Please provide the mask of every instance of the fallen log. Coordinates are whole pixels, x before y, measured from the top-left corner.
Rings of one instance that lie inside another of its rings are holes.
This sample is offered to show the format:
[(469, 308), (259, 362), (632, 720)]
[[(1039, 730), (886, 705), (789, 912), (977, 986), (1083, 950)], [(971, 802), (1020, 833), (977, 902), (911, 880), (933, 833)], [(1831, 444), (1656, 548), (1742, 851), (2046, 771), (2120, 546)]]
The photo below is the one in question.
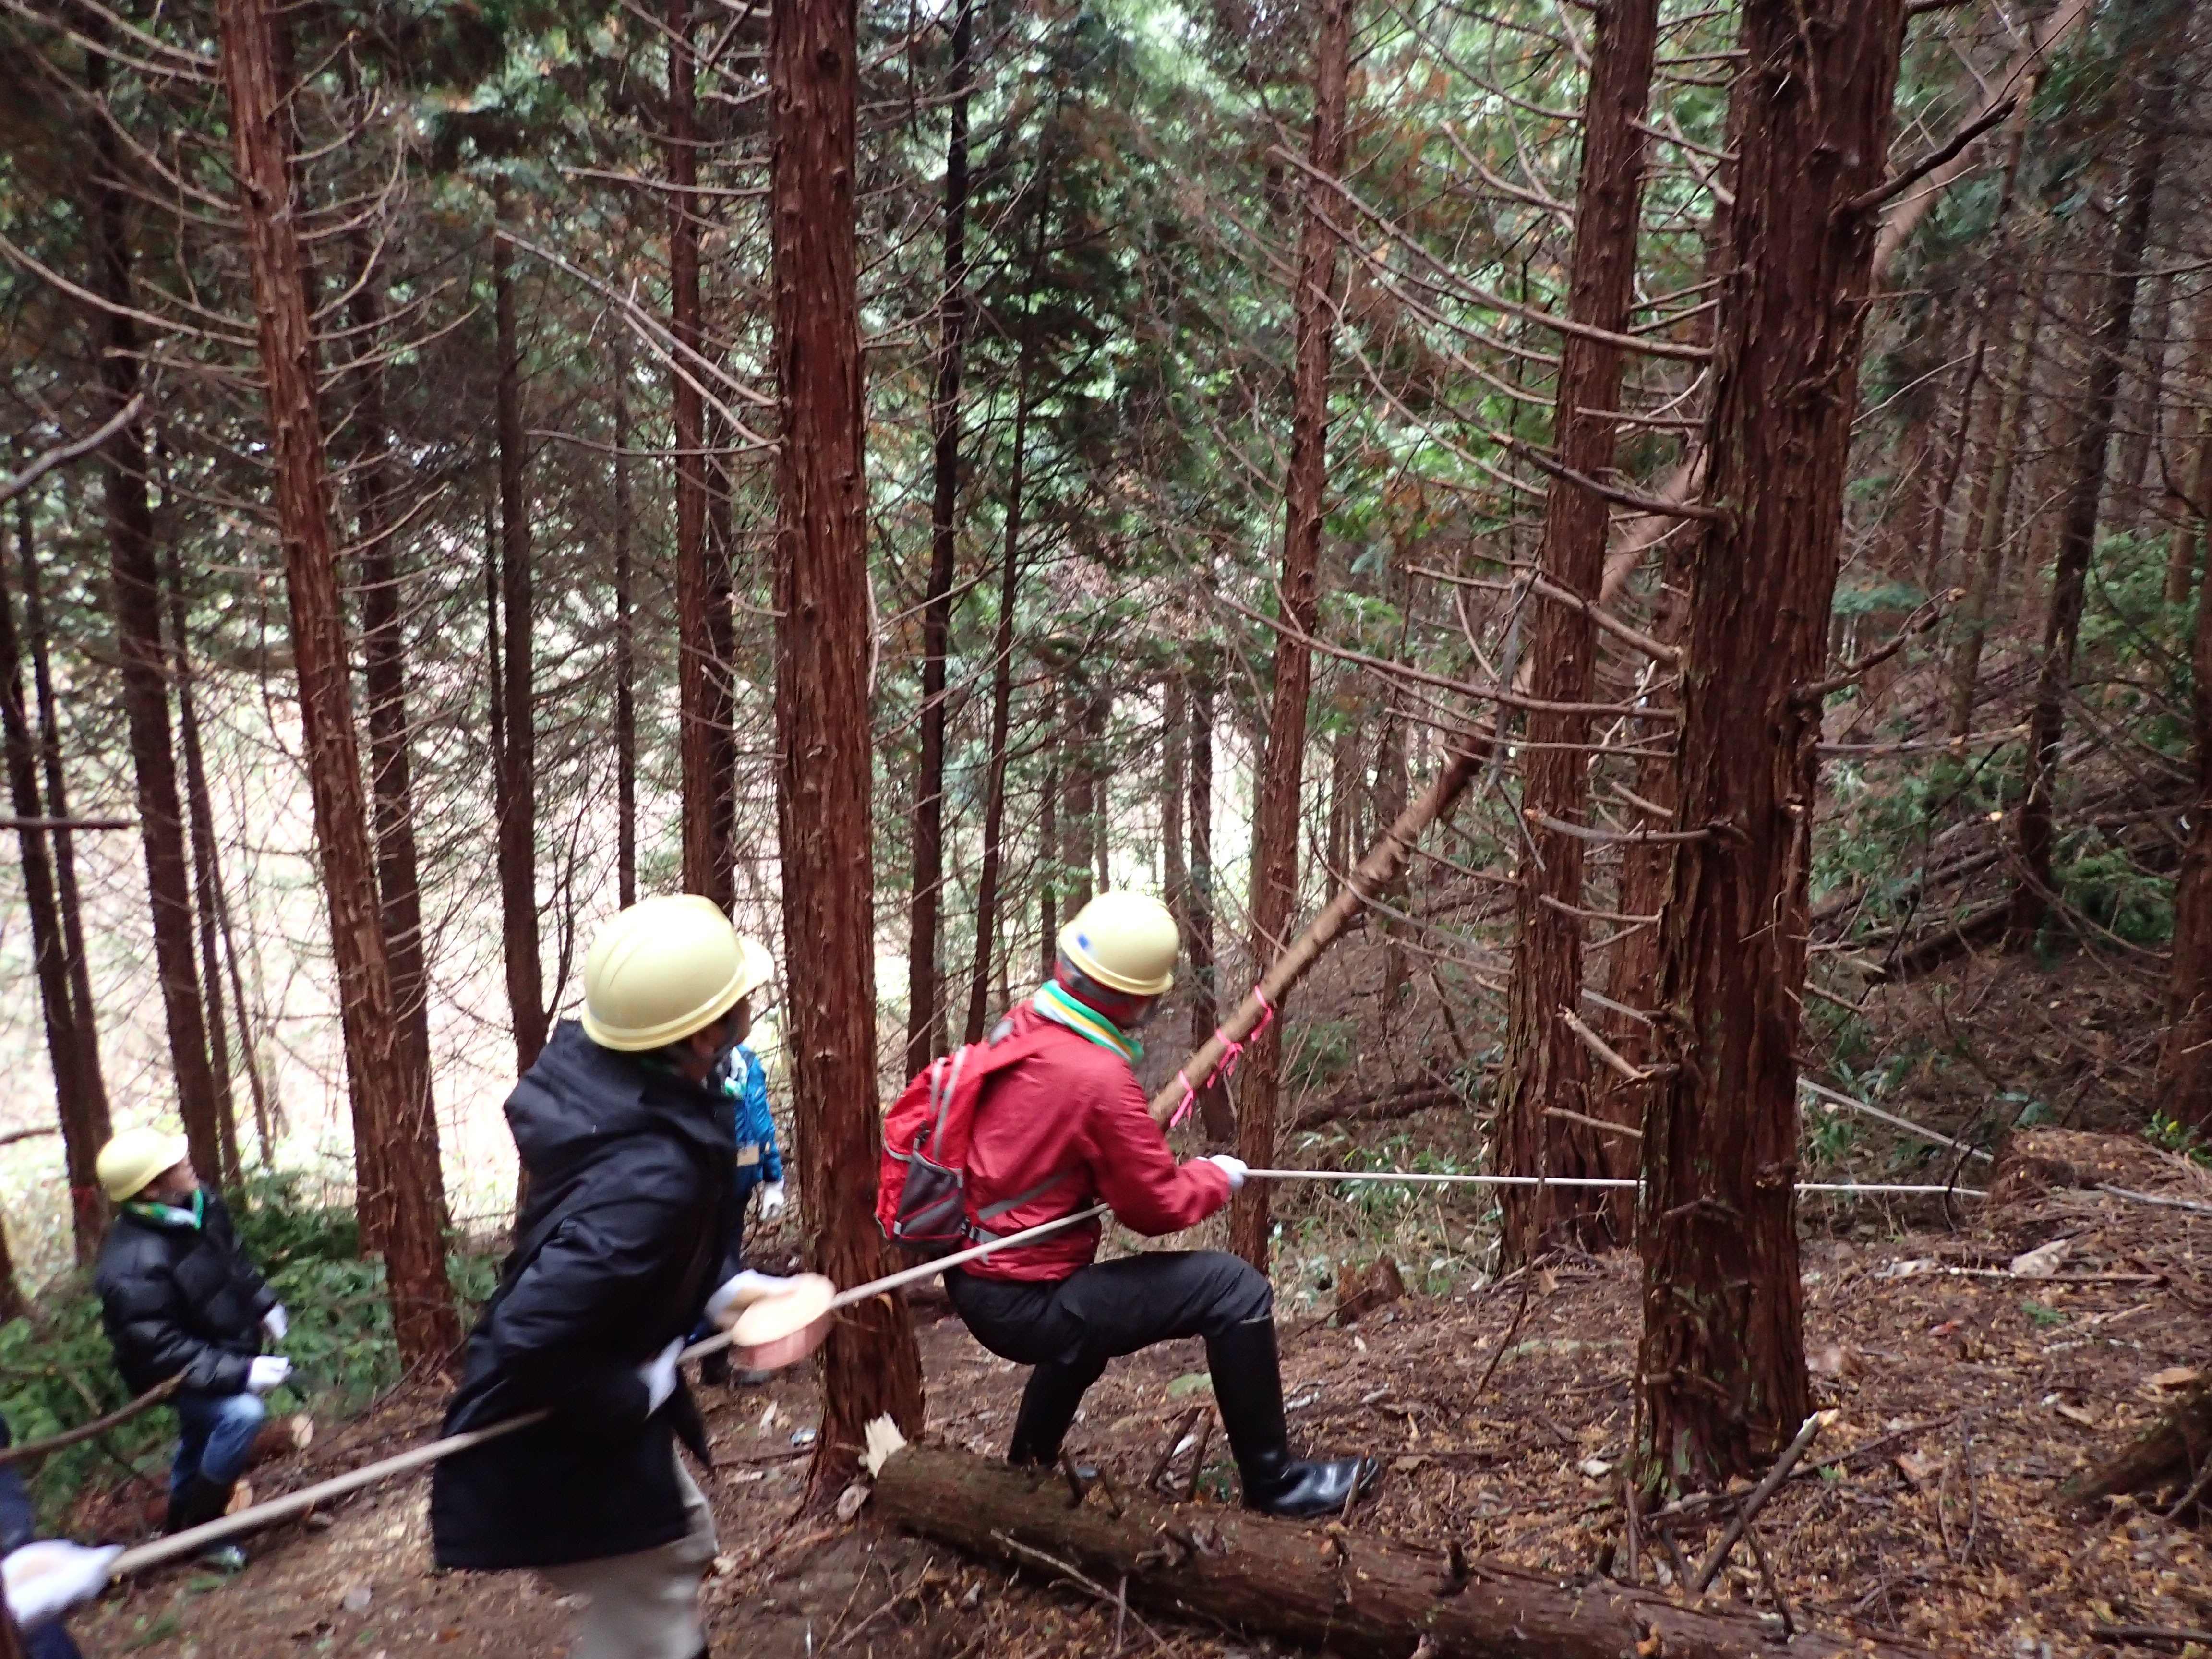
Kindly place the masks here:
[[(2176, 1518), (2212, 1491), (2212, 1382), (2200, 1382), (2113, 1455), (2071, 1480), (2060, 1489), (2063, 1505), (2083, 1506), (2101, 1499), (2166, 1486), (2171, 1512)], [(2172, 1489), (2179, 1489), (2181, 1496), (2174, 1499)]]
[(1399, 1659), (1413, 1651), (1449, 1659), (1926, 1659), (1923, 1649), (1802, 1632), (1785, 1638), (1771, 1621), (1715, 1608), (1680, 1606), (1659, 1593), (1602, 1579), (1570, 1583), (1462, 1553), (1431, 1554), (1333, 1526), (1291, 1524), (1210, 1504), (1167, 1505), (1136, 1492), (1077, 1498), (1058, 1473), (1016, 1468), (942, 1448), (908, 1447), (890, 1457), (878, 1479), (874, 1504), (885, 1522), (965, 1550), (1101, 1585), (1125, 1581), (1130, 1605), (1279, 1637), (1345, 1656)]
[(1395, 1120), (1436, 1107), (1465, 1101), (1458, 1089), (1447, 1085), (1421, 1085), (1378, 1097), (1335, 1096), (1301, 1107), (1288, 1125), (1293, 1133), (1341, 1122), (1372, 1122)]

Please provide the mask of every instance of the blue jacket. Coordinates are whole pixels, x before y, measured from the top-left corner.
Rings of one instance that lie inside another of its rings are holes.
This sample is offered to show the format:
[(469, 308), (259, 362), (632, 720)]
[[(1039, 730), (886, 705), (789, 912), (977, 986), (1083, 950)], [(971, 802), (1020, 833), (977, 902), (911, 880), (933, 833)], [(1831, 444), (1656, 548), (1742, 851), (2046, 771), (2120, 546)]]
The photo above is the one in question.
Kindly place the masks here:
[[(750, 1047), (740, 1043), (732, 1055), (724, 1073), (723, 1091), (734, 1104), (739, 1180), (781, 1182), (785, 1177), (762, 1063)], [(749, 1161), (746, 1155), (750, 1149), (757, 1149), (757, 1161)]]

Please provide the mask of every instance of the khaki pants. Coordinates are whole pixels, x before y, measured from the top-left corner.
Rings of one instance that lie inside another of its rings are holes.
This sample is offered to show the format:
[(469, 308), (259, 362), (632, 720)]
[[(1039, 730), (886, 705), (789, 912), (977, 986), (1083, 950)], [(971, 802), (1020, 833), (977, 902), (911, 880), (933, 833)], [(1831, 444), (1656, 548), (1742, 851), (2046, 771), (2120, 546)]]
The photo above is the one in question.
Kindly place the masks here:
[(569, 1659), (694, 1659), (706, 1650), (699, 1607), (702, 1577), (717, 1553), (717, 1540), (709, 1505), (678, 1455), (675, 1468), (690, 1528), (684, 1537), (649, 1550), (545, 1570), (544, 1576), (561, 1594), (587, 1595), (590, 1603), (580, 1614)]

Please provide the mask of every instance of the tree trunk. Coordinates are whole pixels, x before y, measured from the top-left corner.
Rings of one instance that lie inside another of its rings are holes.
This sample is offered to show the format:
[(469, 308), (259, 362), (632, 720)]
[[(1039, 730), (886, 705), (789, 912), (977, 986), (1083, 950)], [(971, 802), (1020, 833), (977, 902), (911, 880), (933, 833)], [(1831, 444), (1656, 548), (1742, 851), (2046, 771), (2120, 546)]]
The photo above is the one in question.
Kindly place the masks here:
[(1188, 796), (1188, 684), (1181, 665), (1171, 666), (1162, 678), (1163, 715), (1159, 775), (1161, 891), (1181, 933), (1188, 931), (1188, 854), (1183, 821)]
[(356, 503), (367, 720), (380, 914), (389, 954), (398, 1028), (394, 1048), (402, 1115), (397, 1133), (418, 1145), (425, 1166), (436, 1175), (433, 1189), (443, 1204), (442, 1164), (430, 1060), (428, 977), (414, 814), (402, 580), (395, 541), (399, 495), (384, 400), (382, 296), (366, 231), (356, 234), (349, 322), (354, 331), (353, 416), (358, 453)]
[[(1320, 181), (1340, 177), (1345, 163), (1352, 0), (1320, 0), (1315, 58), (1315, 107), (1309, 163), (1318, 178), (1306, 181), (1294, 301), (1295, 352), (1291, 446), (1285, 481), (1285, 533), (1279, 586), (1284, 626), (1274, 651), (1273, 698), (1254, 830), (1252, 920), (1254, 962), (1268, 962), (1283, 949), (1297, 905), (1301, 799), (1314, 634), (1319, 616), (1319, 565), (1326, 482), (1329, 366), (1340, 290), (1336, 236), (1328, 217), (1341, 210)], [(1249, 1164), (1265, 1167), (1273, 1161), (1282, 1060), (1281, 1024), (1276, 1019), (1248, 1046), (1237, 1103), (1237, 1153)], [(1271, 1223), (1267, 1185), (1255, 1182), (1237, 1195), (1231, 1207), (1230, 1248), (1263, 1273), (1268, 1267)]]
[(1058, 901), (1061, 875), (1057, 807), (1060, 792), (1060, 758), (1064, 750), (1061, 690), (1056, 679), (1051, 684), (1047, 700), (1048, 758), (1041, 800), (1039, 833), (1040, 977), (1049, 980), (1054, 972), (1058, 923)]
[(2154, 278), (2150, 293), (2144, 302), (2142, 325), (2136, 332), (2139, 357), (2119, 444), (2118, 470), (2126, 523), (2139, 524), (2145, 519), (2143, 497), (2148, 474), (2149, 460), (2159, 435), (2172, 307), (2174, 274), (2167, 270)]
[(709, 544), (708, 436), (701, 389), (705, 338), (701, 281), (702, 216), (698, 190), (699, 139), (696, 112), (695, 0), (668, 0), (668, 138), (671, 331), (677, 343), (672, 383), (675, 467), (683, 885), (685, 890), (708, 896), (726, 911), (734, 898), (732, 854), (733, 773), (731, 760), (729, 666), (716, 641), (727, 631), (730, 591), (727, 568)]
[(994, 631), (988, 767), (977, 899), (975, 944), (963, 1041), (979, 1043), (987, 1034), (993, 959), (997, 941), (1012, 687), (1015, 626), (1029, 404), (1026, 394), (1026, 352), (1017, 380), (998, 617)]
[[(25, 1315), (29, 1304), (21, 1290), (9, 1243), (4, 1216), (0, 1218), (0, 1326)], [(4, 1602), (0, 1602), (0, 1626), (6, 1622)], [(0, 1655), (5, 1652), (4, 1637), (0, 1637)]]
[[(64, 829), (54, 831), (52, 845), (73, 1024), (79, 1045), (76, 1072), (82, 1091), (74, 1139), (64, 1126), (73, 1222), (81, 1233), (88, 1224), (97, 1235), (105, 1233), (106, 1210), (94, 1167), (98, 1150), (112, 1133), (82, 922), (82, 908), (75, 866), (73, 833)], [(46, 811), (55, 818), (67, 818), (71, 812), (62, 753), (58, 704), (52, 676), (40, 565), (29, 532), (27, 496), (19, 500), (19, 526), (25, 605), (24, 618), (37, 697)]]
[[(1586, 817), (1590, 756), (1578, 747), (1533, 747), (1525, 754), (1516, 949), (1509, 989), (1505, 1060), (1498, 1091), (1497, 1168), (1508, 1174), (1595, 1177), (1613, 1174), (1613, 1138), (1548, 1113), (1552, 1108), (1593, 1116), (1589, 1055), (1564, 1017), (1579, 1011), (1583, 979), (1583, 842), (1538, 821), (1581, 822)], [(1569, 317), (1618, 336), (1631, 322), (1645, 148), (1643, 134), (1656, 48), (1658, 0), (1613, 0), (1595, 14), (1569, 287)], [(1569, 333), (1562, 341), (1553, 423), (1553, 449), (1561, 465), (1590, 479), (1611, 471), (1623, 368), (1620, 348), (1598, 337)], [(1601, 588), (1610, 509), (1602, 496), (1558, 477), (1548, 489), (1538, 562), (1553, 583), (1595, 604)], [(1601, 1191), (1549, 1188), (1504, 1189), (1503, 1261), (1516, 1265), (1555, 1243), (1610, 1242)], [(1585, 609), (1539, 603), (1531, 647), (1530, 696), (1552, 702), (1586, 704), (1593, 695), (1596, 630)], [(1538, 711), (1526, 723), (1531, 744), (1578, 746), (1590, 740), (1589, 716)]]
[(1884, 174), (1905, 0), (1748, 0), (1742, 14), (1739, 167), (1706, 430), (1713, 516), (1695, 524), (1674, 827), (1698, 839), (1680, 842), (1662, 936), (1659, 1050), (1669, 1066), (1653, 1079), (1644, 1124), (1638, 1234), (1644, 1264), (1643, 1438), (1632, 1452), (1642, 1486), (1707, 1489), (1758, 1468), (1795, 1433), (1809, 1410), (1796, 1217), (1796, 1048), (1805, 970), (1809, 852), (1822, 699), (1805, 689), (1826, 666), (1875, 223), (1863, 200)]
[[(2195, 741), (2196, 798), (2188, 815), (2189, 836), (2178, 878), (2166, 1009), (2166, 1025), (2152, 1097), (2166, 1116), (2201, 1133), (2212, 1134), (2212, 593), (2200, 586), (2193, 630), (2191, 697)], [(2203, 508), (2204, 468), (2201, 464), (2197, 481), (2200, 514)], [(2196, 538), (2197, 526), (2176, 526), (2175, 536)]]
[[(2014, 344), (1991, 452), (1976, 480), (1966, 514), (1967, 592), (1960, 618), (1960, 629), (1953, 655), (1948, 736), (1960, 739), (1972, 732), (1982, 658), (1990, 620), (2002, 586), (2004, 517), (2020, 444), (2021, 426), (2031, 388), (2036, 343), (2041, 324), (2046, 267), (2039, 262), (2027, 280), (2027, 316)], [(2015, 279), (2000, 273), (1998, 306), (2005, 313), (2002, 330), (1993, 321), (1992, 332), (2008, 332), (2022, 322), (2015, 314), (2021, 295)]]
[[(34, 821), (51, 815), (40, 796), (35, 744), (24, 696), (21, 651), (9, 586), (0, 573), (0, 720), (11, 804), (21, 823), (17, 835), (37, 981), (73, 1200), (71, 1208), (76, 1261), (82, 1266), (95, 1259), (108, 1218), (92, 1166), (108, 1129), (104, 1100), (91, 1101), (82, 1070), (85, 1034), (79, 1032), (70, 987), (68, 956), (46, 833)], [(19, 538), (27, 568), (33, 557), (30, 495), (17, 500)], [(6, 1300), (14, 1290), (11, 1273), (0, 1270), (0, 1322), (11, 1316)], [(4, 1269), (4, 1241), (0, 1241), (0, 1269)]]
[(615, 727), (617, 805), (617, 872), (619, 904), (625, 908), (636, 902), (637, 847), (635, 666), (632, 551), (634, 513), (629, 465), (631, 433), (629, 388), (629, 362), (625, 337), (618, 334), (615, 351), (613, 491), (614, 495), (613, 574), (615, 614), (614, 665), (616, 684)]
[(270, 458), (286, 574), (302, 738), (326, 899), (349, 1073), (355, 1084), (356, 1158), (368, 1151), (387, 1186), (358, 1194), (363, 1212), (384, 1212), (363, 1235), (384, 1237), (387, 1285), (398, 1348), (405, 1363), (436, 1363), (457, 1346), (460, 1332), (447, 1277), (439, 1220), (443, 1206), (417, 1146), (404, 1137), (390, 966), (373, 877), (372, 850), (349, 690), (349, 665), (332, 527), (332, 505), (316, 393), (317, 366), (292, 185), (289, 113), (292, 88), (279, 76), (281, 16), (274, 0), (220, 0), (220, 40), (272, 439)]
[(2192, 439), (2187, 459), (2182, 463), (2186, 496), (2172, 503), (2177, 521), (2170, 532), (2164, 594), (2168, 605), (2186, 604), (2212, 502), (2212, 288), (2201, 295), (2186, 396), (2194, 404)]
[[(534, 674), (532, 608), (532, 556), (527, 484), (528, 453), (521, 407), (521, 351), (518, 337), (509, 244), (496, 228), (491, 252), (499, 368), (496, 386), (499, 489), (501, 533), (500, 586), (503, 652), (501, 678), (503, 742), (500, 751), (497, 852), (506, 982), (511, 1012), (518, 1077), (531, 1068), (547, 1039), (548, 1015), (544, 1000), (535, 867)], [(495, 215), (504, 218), (504, 191), (495, 191)]]
[[(189, 867), (171, 735), (160, 594), (143, 428), (134, 419), (102, 447), (112, 601), (149, 894), (156, 963), (169, 1039), (179, 1109), (195, 1166), (213, 1176), (222, 1170), (222, 1143), (195, 961)], [(134, 306), (125, 191), (117, 139), (109, 123), (94, 122), (93, 135), (98, 161), (90, 223), (99, 291), (112, 308)], [(111, 415), (127, 406), (141, 389), (137, 324), (123, 309), (102, 308), (94, 325), (101, 343), (99, 368), (105, 411)], [(96, 50), (87, 56), (88, 89), (95, 105), (105, 96), (106, 59)]]
[[(781, 437), (777, 451), (775, 704), (789, 1052), (810, 1267), (843, 1285), (864, 1282), (884, 1271), (885, 1254), (872, 1214), (881, 1144), (877, 1088), (869, 660), (872, 623), (867, 561), (862, 364), (856, 268), (857, 21), (852, 0), (784, 0), (771, 11), (769, 55), (772, 149), (769, 200), (774, 301), (774, 346)], [(840, 1317), (823, 1351), (823, 1415), (810, 1489), (817, 1501), (836, 1497), (855, 1468), (866, 1424), (887, 1412), (911, 1437), (921, 1430), (924, 1401), (918, 1351), (902, 1304), (881, 1297)]]
[(943, 264), (935, 378), (930, 406), (933, 461), (931, 555), (922, 610), (922, 678), (915, 810), (908, 956), (908, 1010), (905, 1066), (916, 1073), (945, 1051), (943, 998), (938, 957), (944, 877), (944, 813), (947, 665), (957, 562), (957, 522), (960, 485), (961, 389), (968, 310), (965, 237), (969, 191), (969, 111), (973, 60), (973, 0), (960, 0), (953, 26), (947, 85), (950, 122), (944, 198)]
[[(1188, 817), (1189, 850), (1185, 947), (1191, 968), (1191, 1040), (1194, 1047), (1205, 1043), (1218, 1023), (1218, 980), (1214, 923), (1215, 901), (1212, 847), (1213, 768), (1212, 735), (1216, 714), (1216, 684), (1212, 647), (1203, 643), (1194, 647), (1188, 680)], [(1237, 1118), (1226, 1079), (1216, 1079), (1197, 1088), (1197, 1110), (1207, 1145), (1223, 1149), (1236, 1144)]]
[(1063, 801), (1060, 821), (1059, 892), (1069, 919), (1088, 904), (1094, 893), (1092, 876), (1098, 830), (1097, 757), (1091, 742), (1092, 731), (1104, 723), (1092, 716), (1100, 699), (1079, 672), (1070, 676), (1073, 702), (1064, 691), (1059, 702), (1065, 716), (1060, 729), (1061, 758), (1059, 770), (1063, 781)]
[(222, 875), (189, 649), (189, 614), (180, 556), (173, 544), (167, 554), (173, 676), (177, 690), (179, 741), (183, 754), (192, 856), (199, 952), (199, 983), (203, 990), (211, 1082), (217, 1113), (221, 1164), (216, 1177), (221, 1187), (235, 1187), (241, 1176), (218, 950), (218, 918)]
[(2015, 830), (2020, 866), (2008, 927), (2008, 942), (2018, 949), (2034, 939), (2047, 913), (2052, 892), (2053, 818), (2056, 777), (2075, 649), (2103, 497), (2117, 396), (2125, 359), (2158, 182), (2172, 138), (2177, 77), (2170, 55), (2150, 50), (2121, 214), (2111, 249), (2112, 260), (2093, 333), (2086, 393), (2073, 448), (2071, 471), (2055, 556), (2041, 660), (2029, 725), (2026, 780)]
[(908, 1446), (888, 1460), (876, 1486), (875, 1507), (885, 1522), (975, 1554), (1049, 1574), (1062, 1562), (1100, 1586), (1126, 1583), (1128, 1605), (1358, 1659), (1400, 1659), (1414, 1651), (1442, 1659), (1609, 1659), (1639, 1651), (1680, 1659), (1899, 1659), (1918, 1651), (1804, 1632), (1779, 1639), (1748, 1613), (1680, 1607), (1659, 1591), (1598, 1578), (1571, 1585), (1497, 1561), (1424, 1552), (1367, 1534), (1327, 1536), (1310, 1527), (1211, 1505), (1170, 1505), (1127, 1489), (1073, 1502), (1059, 1473), (1015, 1468), (954, 1449)]

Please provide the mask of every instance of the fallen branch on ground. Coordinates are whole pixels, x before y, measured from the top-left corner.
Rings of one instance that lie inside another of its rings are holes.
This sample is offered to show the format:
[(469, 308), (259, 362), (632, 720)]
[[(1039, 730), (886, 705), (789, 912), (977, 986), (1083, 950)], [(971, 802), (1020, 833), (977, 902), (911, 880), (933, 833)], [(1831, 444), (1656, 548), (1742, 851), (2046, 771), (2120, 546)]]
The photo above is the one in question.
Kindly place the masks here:
[(63, 1432), (42, 1439), (0, 1449), (0, 1468), (23, 1460), (40, 1457), (98, 1437), (167, 1401), (181, 1386), (181, 1374), (159, 1384), (118, 1410)]
[(1126, 1577), (1127, 1605), (1275, 1635), (1347, 1656), (1401, 1659), (1419, 1647), (1439, 1659), (1610, 1659), (1636, 1650), (1680, 1659), (1842, 1659), (1847, 1655), (1899, 1659), (1923, 1651), (1893, 1643), (1806, 1633), (1778, 1641), (1759, 1620), (1716, 1608), (1684, 1608), (1655, 1591), (1601, 1580), (1569, 1586), (1508, 1565), (1461, 1556), (1465, 1570), (1455, 1574), (1449, 1559), (1346, 1530), (1297, 1525), (1210, 1505), (1170, 1505), (1128, 1493), (1118, 1520), (1099, 1502), (1069, 1507), (1065, 1486), (1048, 1472), (1024, 1471), (945, 1449), (908, 1447), (890, 1457), (878, 1480), (874, 1504), (885, 1521), (984, 1557), (1048, 1563), (1064, 1575), (1080, 1575), (1087, 1592), (1116, 1603), (1120, 1595), (1104, 1588)]

